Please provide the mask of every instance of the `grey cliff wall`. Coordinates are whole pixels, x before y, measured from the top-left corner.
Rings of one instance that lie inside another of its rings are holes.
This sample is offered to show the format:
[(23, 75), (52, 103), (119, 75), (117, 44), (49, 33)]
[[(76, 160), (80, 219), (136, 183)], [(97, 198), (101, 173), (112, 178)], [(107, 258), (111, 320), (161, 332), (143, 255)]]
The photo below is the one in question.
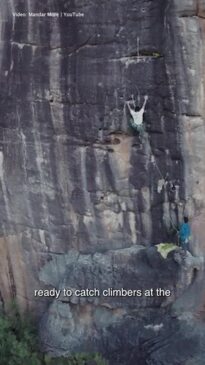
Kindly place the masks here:
[(204, 199), (205, 189), (204, 178), (205, 174), (204, 167), (205, 150), (204, 143), (204, 115), (205, 111), (204, 106), (204, 48), (205, 2), (202, 0), (198, 1), (188, 1), (176, 2), (177, 17), (174, 24), (177, 30), (180, 35), (180, 39), (175, 43), (175, 50), (177, 62), (176, 68), (179, 96), (178, 100), (180, 113), (181, 140), (183, 155), (186, 162), (184, 166), (186, 208), (187, 212), (192, 218), (192, 226), (196, 253), (204, 252), (204, 213)]
[[(32, 310), (39, 318), (43, 314), (41, 333), (45, 347), (55, 353), (68, 353), (72, 350), (94, 348), (110, 355), (114, 364), (126, 364), (124, 357), (116, 358), (116, 351), (122, 346), (132, 349), (132, 356), (143, 362), (149, 353), (151, 364), (157, 364), (158, 356), (166, 356), (155, 351), (152, 359), (152, 342), (147, 342), (149, 336), (165, 336), (171, 323), (170, 304), (164, 300), (147, 302), (140, 299), (128, 303), (119, 301), (70, 303), (59, 300), (34, 298), (34, 289), (72, 287), (137, 286), (140, 281), (147, 287), (157, 285), (170, 288), (173, 293), (172, 303), (192, 281), (194, 273), (191, 268), (189, 280), (172, 255), (165, 264), (151, 244), (176, 240), (173, 229), (186, 211), (193, 220), (194, 245), (193, 251), (204, 255), (204, 188), (204, 88), (204, 25), (205, 5), (203, 1), (136, 0), (90, 1), (59, 1), (3, 0), (0, 4), (0, 191), (0, 285), (1, 297), (5, 306), (15, 297), (23, 310)], [(142, 139), (130, 126), (130, 115), (125, 102), (134, 97), (141, 108), (146, 94), (148, 98), (144, 116), (145, 132)], [(84, 12), (84, 17), (55, 18), (13, 17), (13, 12), (68, 11)], [(186, 323), (182, 326), (177, 318), (170, 331), (170, 354), (176, 344), (173, 333), (178, 330), (179, 336), (186, 330)], [(179, 363), (184, 365), (188, 355), (179, 351)], [(189, 331), (188, 344), (194, 342), (194, 334)], [(76, 331), (76, 337), (71, 338), (68, 327)], [(136, 317), (133, 307), (139, 308), (140, 315)], [(142, 338), (138, 337), (139, 328), (144, 328)], [(132, 364), (131, 356), (127, 363)], [(129, 333), (124, 332), (125, 325)], [(153, 315), (154, 322), (150, 324)]]
[[(162, 1), (129, 3), (123, 1), (97, 5), (92, 2), (84, 7), (80, 1), (70, 5), (75, 10), (85, 11), (85, 18), (66, 19), (12, 18), (11, 11), (36, 10), (44, 9), (43, 4), (37, 3), (29, 8), (29, 3), (15, 2), (11, 4), (5, 3), (7, 15), (2, 36), (3, 44), (1, 75), (1, 183), (2, 189), (1, 222), (2, 240), (8, 241), (3, 246), (21, 252), (22, 265), (27, 264), (32, 274), (33, 285), (37, 286), (39, 270), (52, 254), (67, 254), (72, 248), (84, 253), (100, 252), (110, 249), (118, 249), (140, 244), (158, 243), (167, 239), (171, 227), (169, 215), (177, 223), (179, 200), (183, 206), (184, 188), (182, 158), (178, 141), (178, 122), (174, 89), (176, 85), (171, 85), (169, 70), (172, 60), (167, 51), (171, 45), (167, 44), (166, 23), (166, 3)], [(145, 114), (146, 134), (142, 143), (129, 126), (130, 115), (124, 103), (133, 95), (138, 99), (140, 107), (146, 94), (149, 98)], [(31, 300), (31, 293), (23, 293), (20, 288), (16, 288), (18, 297), (23, 295)], [(60, 2), (59, 9), (66, 9), (66, 2)], [(168, 183), (165, 188), (161, 185), (166, 176)], [(172, 191), (172, 182), (176, 183), (177, 189)], [(29, 290), (29, 277), (25, 288)], [(50, 10), (55, 8), (49, 3)]]

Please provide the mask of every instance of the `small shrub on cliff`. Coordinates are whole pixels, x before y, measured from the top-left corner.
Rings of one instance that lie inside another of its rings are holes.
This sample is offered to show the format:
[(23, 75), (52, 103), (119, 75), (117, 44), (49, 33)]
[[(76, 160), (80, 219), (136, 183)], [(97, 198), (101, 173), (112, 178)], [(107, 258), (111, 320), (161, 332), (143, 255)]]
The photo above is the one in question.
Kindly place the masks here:
[(45, 357), (45, 364), (48, 365), (107, 365), (107, 362), (98, 354), (89, 354), (79, 353), (67, 358), (56, 358), (52, 359), (46, 356)]

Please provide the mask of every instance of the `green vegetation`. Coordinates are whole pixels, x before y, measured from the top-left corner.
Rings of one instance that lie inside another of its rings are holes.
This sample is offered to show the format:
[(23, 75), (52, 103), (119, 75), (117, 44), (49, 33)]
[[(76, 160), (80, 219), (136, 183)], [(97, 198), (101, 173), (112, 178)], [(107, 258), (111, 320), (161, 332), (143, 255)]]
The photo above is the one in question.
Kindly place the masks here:
[(27, 323), (22, 321), (19, 317), (14, 317), (8, 318), (4, 316), (0, 316), (0, 351), (1, 365), (42, 365), (41, 357), (38, 353), (38, 345), (36, 340), (37, 336), (31, 327)]
[(45, 358), (45, 364), (48, 365), (107, 365), (107, 364), (102, 358), (99, 354), (87, 354), (79, 353), (81, 354), (76, 354), (71, 357), (67, 358), (59, 358), (51, 359), (48, 357)]
[(53, 359), (46, 355), (41, 353), (37, 338), (37, 332), (31, 324), (31, 321), (22, 319), (15, 307), (14, 307), (10, 316), (0, 315), (0, 361), (1, 365), (105, 365), (108, 363), (98, 354), (75, 354), (67, 358), (57, 358)]
[(163, 54), (158, 51), (150, 50), (140, 50), (138, 51), (134, 51), (127, 57), (148, 57), (159, 58), (163, 57)]
[(158, 52), (153, 52), (152, 56), (158, 58), (163, 56)]
[(163, 243), (156, 245), (158, 251), (165, 260), (170, 252), (175, 250), (178, 246), (172, 243)]
[(163, 56), (162, 55), (161, 53), (157, 51), (141, 50), (140, 52), (140, 56), (149, 57), (159, 58)]

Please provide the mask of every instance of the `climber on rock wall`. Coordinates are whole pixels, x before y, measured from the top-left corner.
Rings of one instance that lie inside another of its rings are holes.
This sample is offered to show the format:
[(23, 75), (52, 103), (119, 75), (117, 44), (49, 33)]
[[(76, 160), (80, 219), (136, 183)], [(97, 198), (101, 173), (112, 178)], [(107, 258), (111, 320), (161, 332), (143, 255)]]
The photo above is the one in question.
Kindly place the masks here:
[(189, 245), (191, 233), (191, 229), (189, 224), (189, 220), (188, 217), (184, 217), (184, 223), (182, 223), (182, 224), (179, 231), (180, 244), (182, 248), (185, 252), (188, 250), (189, 250)]
[(137, 111), (135, 107), (134, 110), (131, 106), (129, 101), (126, 102), (127, 105), (129, 109), (130, 113), (132, 117), (132, 119), (131, 123), (132, 127), (136, 129), (137, 131), (141, 133), (143, 130), (143, 118), (147, 101), (148, 100), (148, 96), (145, 96), (144, 99), (143, 107), (138, 110)]

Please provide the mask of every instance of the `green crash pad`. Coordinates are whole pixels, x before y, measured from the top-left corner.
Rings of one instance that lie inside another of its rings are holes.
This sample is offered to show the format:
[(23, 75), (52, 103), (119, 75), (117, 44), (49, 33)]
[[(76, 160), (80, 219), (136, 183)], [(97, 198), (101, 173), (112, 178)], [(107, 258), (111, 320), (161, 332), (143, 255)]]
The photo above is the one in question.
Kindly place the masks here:
[(157, 245), (156, 244), (157, 250), (161, 255), (164, 259), (166, 259), (169, 253), (169, 252), (173, 251), (178, 248), (178, 246), (172, 243), (161, 243)]

